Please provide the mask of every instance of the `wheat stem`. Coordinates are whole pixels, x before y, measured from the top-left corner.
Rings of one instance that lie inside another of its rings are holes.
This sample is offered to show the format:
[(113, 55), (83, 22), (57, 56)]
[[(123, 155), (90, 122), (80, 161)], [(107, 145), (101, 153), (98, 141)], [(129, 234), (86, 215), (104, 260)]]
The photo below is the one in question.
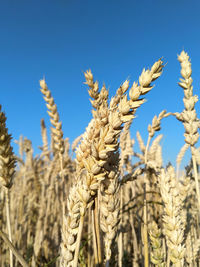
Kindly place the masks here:
[(145, 267), (149, 267), (149, 260), (148, 243), (148, 236), (147, 219), (147, 209), (146, 192), (146, 182), (144, 185), (144, 226), (143, 230), (144, 244), (144, 265)]
[(100, 198), (96, 197), (95, 200), (94, 216), (95, 224), (95, 230), (96, 234), (97, 246), (98, 258), (99, 264), (101, 267), (102, 261), (101, 245), (100, 231), (99, 224), (99, 210), (98, 199)]
[[(123, 238), (121, 229), (119, 234), (118, 241), (118, 251), (119, 249), (118, 263), (119, 267), (122, 267), (122, 263), (123, 251)], [(120, 187), (120, 209), (123, 213), (123, 187)], [(123, 216), (120, 216), (120, 220), (119, 224), (122, 225), (123, 221)]]
[(95, 218), (94, 209), (92, 207), (92, 223), (93, 239), (94, 254), (95, 260), (95, 266), (96, 266), (98, 267), (99, 265), (98, 251), (97, 246), (96, 229), (95, 231)]
[(88, 210), (88, 238), (89, 236), (88, 240), (88, 244), (87, 257), (87, 265), (88, 267), (92, 267), (91, 263), (92, 257), (91, 246), (92, 248), (91, 231), (91, 226), (92, 222), (91, 219), (92, 221), (91, 216), (91, 206)]
[(85, 217), (84, 215), (80, 217), (79, 227), (77, 236), (76, 247), (74, 255), (73, 267), (77, 267), (78, 265), (79, 251), (81, 239), (83, 227), (84, 221), (84, 217)]
[(0, 229), (0, 235), (1, 237), (8, 246), (9, 246), (10, 250), (12, 250), (13, 254), (15, 255), (17, 259), (21, 264), (24, 267), (29, 267), (29, 265), (27, 263), (16, 249), (7, 237), (5, 233), (3, 233)]
[[(5, 188), (6, 204), (6, 214), (7, 222), (8, 236), (11, 243), (12, 241), (11, 227), (10, 216), (10, 205), (9, 190), (8, 188)], [(10, 267), (13, 267), (13, 254), (11, 248), (10, 251)]]

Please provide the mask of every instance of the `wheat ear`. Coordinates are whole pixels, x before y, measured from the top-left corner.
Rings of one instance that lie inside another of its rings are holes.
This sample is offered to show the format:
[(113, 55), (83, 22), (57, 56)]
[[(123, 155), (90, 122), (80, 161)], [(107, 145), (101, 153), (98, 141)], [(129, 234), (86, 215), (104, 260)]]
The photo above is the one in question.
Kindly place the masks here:
[(109, 173), (106, 177), (106, 179), (102, 181), (102, 185), (101, 192), (102, 196), (101, 207), (102, 212), (101, 223), (101, 227), (105, 234), (105, 239), (104, 237), (106, 252), (106, 256), (107, 266), (109, 266), (109, 262), (111, 255), (111, 245), (112, 241), (115, 236), (116, 232), (116, 226), (119, 220), (116, 215), (119, 211), (119, 205), (117, 196), (119, 180), (118, 167), (118, 160), (119, 162), (118, 154), (114, 153), (115, 152), (114, 147), (116, 146), (119, 134), (120, 134), (123, 122), (131, 123), (135, 112), (138, 107), (143, 103), (144, 103), (144, 99), (139, 99), (139, 96), (146, 93), (152, 89), (151, 82), (157, 78), (161, 75), (162, 67), (162, 61), (157, 61), (150, 70), (144, 70), (139, 78), (140, 84), (134, 83), (129, 92), (130, 99), (129, 101), (124, 93), (128, 90), (129, 86), (128, 81), (125, 81), (122, 85), (117, 91), (117, 95), (112, 99), (109, 108), (109, 112), (110, 114), (108, 118), (109, 126), (110, 129), (108, 130), (109, 138), (102, 140), (102, 144), (106, 139), (106, 145), (114, 148), (109, 153), (112, 159), (109, 164), (113, 168), (108, 169)]
[[(60, 161), (61, 177), (64, 184), (64, 175), (63, 164), (64, 158), (63, 160), (63, 155), (65, 151), (63, 135), (62, 126), (62, 122), (59, 121), (59, 116), (56, 105), (49, 89), (48, 88), (46, 83), (44, 79), (42, 80), (40, 80), (40, 84), (41, 88), (40, 91), (42, 92), (44, 100), (46, 101), (46, 105), (48, 109), (47, 111), (50, 117), (50, 121), (53, 126), (52, 128), (51, 126), (51, 137), (53, 138), (52, 142), (54, 150), (55, 149), (59, 156)], [(62, 195), (63, 201), (63, 213), (65, 209), (64, 203), (64, 190)]]
[(40, 80), (41, 91), (43, 95), (44, 100), (46, 101), (46, 105), (48, 109), (48, 111), (47, 111), (51, 119), (50, 118), (51, 123), (53, 126), (52, 130), (53, 134), (54, 141), (55, 143), (55, 147), (58, 152), (62, 154), (64, 153), (64, 145), (62, 128), (62, 124), (63, 123), (59, 122), (59, 115), (58, 113), (56, 103), (55, 105), (54, 100), (49, 89), (48, 88), (46, 83), (44, 79), (42, 80)]
[(87, 185), (86, 181), (87, 177), (83, 171), (82, 175), (71, 188), (69, 193), (68, 202), (68, 212), (67, 216), (63, 215), (62, 243), (61, 244), (61, 254), (60, 267), (77, 267), (78, 262), (79, 250), (83, 225), (86, 209), (93, 203), (91, 200), (90, 192)]
[(179, 154), (178, 154), (176, 159), (177, 169), (177, 179), (179, 176), (179, 170), (181, 162), (186, 152), (190, 146), (188, 143), (185, 143), (181, 149), (180, 148)]
[(77, 188), (78, 187), (74, 186), (70, 189), (68, 201), (68, 215), (66, 218), (63, 214), (63, 221), (62, 236), (61, 251), (60, 256), (61, 254), (60, 262), (60, 266), (63, 267), (68, 267), (66, 266), (72, 267), (73, 265), (75, 249), (76, 249), (76, 239), (78, 234), (80, 221), (80, 202), (77, 193)]
[(154, 221), (152, 221), (149, 226), (149, 235), (151, 243), (152, 250), (151, 255), (151, 262), (157, 266), (158, 267), (164, 267), (165, 265), (164, 259), (164, 255), (162, 247), (162, 238), (161, 236), (162, 232), (160, 228), (159, 230), (157, 223)]
[[(113, 212), (113, 207), (117, 214), (119, 205), (119, 201), (117, 201), (116, 194), (113, 195), (112, 207), (110, 211), (108, 200), (109, 196), (112, 192), (117, 193), (119, 185), (118, 175), (118, 168), (117, 170), (119, 156), (117, 152), (119, 144), (118, 139), (122, 129), (122, 124), (133, 119), (133, 115), (138, 107), (144, 102), (144, 99), (139, 99), (140, 96), (145, 94), (153, 88), (149, 84), (161, 75), (163, 65), (161, 60), (157, 61), (150, 70), (143, 70), (140, 79), (140, 85), (134, 83), (129, 92), (130, 100), (127, 99), (127, 95), (123, 94), (127, 91), (129, 84), (126, 80), (118, 91), (118, 97), (113, 97), (108, 108), (107, 97), (108, 93), (103, 85), (100, 94), (94, 85), (92, 73), (90, 72), (86, 72), (86, 79), (87, 83), (90, 87), (90, 96), (94, 99), (92, 103), (96, 109), (92, 112), (94, 118), (90, 123), (76, 152), (78, 182), (82, 180), (79, 192), (81, 196), (81, 190), (87, 193), (87, 201), (81, 197), (79, 197), (79, 201), (83, 204), (85, 210), (90, 203), (97, 197), (100, 181), (102, 184), (101, 190), (102, 198), (107, 210), (104, 214), (106, 223), (108, 222), (110, 226), (103, 229), (106, 233), (105, 238), (107, 261), (109, 262), (111, 253), (110, 248), (111, 243), (116, 233), (116, 226), (118, 219)], [(112, 222), (106, 219), (110, 213), (112, 217)], [(81, 236), (77, 234), (76, 242), (79, 244), (79, 240)], [(84, 180), (82, 179), (80, 174), (84, 172)], [(73, 262), (77, 260), (73, 256), (71, 252)], [(97, 100), (98, 105), (95, 104)]]
[[(10, 242), (12, 242), (11, 226), (10, 219), (10, 202), (9, 189), (12, 185), (12, 181), (13, 175), (15, 171), (15, 160), (13, 150), (10, 143), (11, 141), (11, 135), (8, 134), (8, 130), (6, 127), (6, 118), (5, 113), (1, 111), (1, 105), (0, 108), (0, 185), (4, 187), (6, 198), (6, 210), (7, 224), (8, 234)], [(11, 248), (10, 251), (10, 266), (13, 267), (13, 256)]]
[(152, 122), (153, 123), (148, 125), (148, 130), (149, 136), (148, 134), (148, 139), (145, 151), (145, 165), (147, 162), (147, 154), (151, 139), (152, 139), (155, 134), (156, 131), (160, 131), (161, 127), (161, 120), (165, 117), (169, 116), (170, 113), (166, 114), (166, 110), (163, 110), (159, 115), (158, 117), (156, 116), (155, 115), (152, 121)]
[(197, 120), (197, 116), (195, 108), (195, 104), (198, 100), (198, 97), (195, 95), (193, 95), (193, 88), (192, 83), (193, 81), (191, 76), (192, 72), (191, 64), (190, 59), (188, 55), (185, 51), (182, 51), (180, 55), (179, 54), (178, 59), (181, 65), (181, 74), (183, 78), (181, 78), (179, 84), (184, 90), (184, 96), (183, 100), (185, 109), (179, 114), (180, 113), (175, 113), (177, 119), (181, 121), (183, 124), (185, 129), (184, 138), (185, 136), (185, 141), (191, 148), (192, 157), (194, 173), (195, 177), (196, 189), (197, 197), (199, 208), (200, 210), (200, 195), (198, 178), (197, 169), (196, 159), (193, 150), (194, 152), (194, 147), (197, 142), (199, 138), (198, 127), (199, 129), (199, 121)]
[(46, 83), (44, 79), (42, 80), (40, 80), (41, 91), (43, 95), (44, 100), (46, 101), (46, 105), (48, 109), (47, 111), (50, 117), (50, 121), (53, 126), (51, 129), (54, 147), (58, 153), (60, 158), (60, 162), (61, 174), (62, 179), (64, 182), (63, 166), (63, 162), (64, 144), (62, 126), (62, 122), (59, 121), (59, 116), (56, 105), (49, 89), (48, 88)]
[[(133, 154), (133, 140), (131, 140), (130, 131), (131, 121), (127, 123), (125, 123), (123, 131), (120, 136), (120, 151), (121, 149), (120, 157), (119, 168), (121, 176), (123, 177), (126, 169), (130, 174), (132, 172), (131, 159), (130, 159)], [(119, 250), (118, 263), (119, 267), (122, 267), (123, 253), (123, 235), (122, 231), (119, 231), (118, 240), (118, 252)], [(122, 212), (123, 210), (124, 199), (123, 196), (124, 188), (122, 187), (120, 187), (120, 208)], [(119, 226), (123, 224), (123, 216), (120, 216)]]
[(164, 213), (163, 220), (164, 234), (166, 238), (167, 242), (169, 257), (170, 259), (176, 267), (183, 267), (184, 256), (185, 252), (184, 238), (185, 222), (185, 216), (183, 210), (183, 203), (184, 199), (181, 196), (180, 186), (176, 178), (174, 169), (171, 165), (166, 171), (162, 169), (160, 176), (160, 190), (163, 202), (164, 202)]

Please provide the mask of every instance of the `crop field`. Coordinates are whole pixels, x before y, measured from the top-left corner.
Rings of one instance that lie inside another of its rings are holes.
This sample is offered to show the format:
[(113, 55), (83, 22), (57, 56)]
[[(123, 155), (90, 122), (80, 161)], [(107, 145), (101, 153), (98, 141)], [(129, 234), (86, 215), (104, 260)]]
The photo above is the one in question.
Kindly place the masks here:
[[(184, 50), (178, 56), (181, 74), (179, 85), (183, 91), (184, 111), (174, 113), (164, 110), (154, 116), (147, 129), (149, 139), (143, 140), (143, 133), (137, 132), (136, 141), (131, 138), (130, 128), (138, 108), (145, 106), (145, 95), (153, 89), (162, 74), (165, 63), (160, 59), (142, 71), (136, 82), (126, 80), (121, 85), (114, 96), (110, 96), (105, 85), (100, 88), (90, 69), (84, 73), (92, 109), (92, 119), (86, 126), (85, 132), (70, 144), (68, 138), (63, 139), (62, 123), (59, 117), (57, 106), (45, 80), (40, 80), (41, 95), (44, 99), (51, 124), (51, 138), (48, 138), (47, 130), (44, 119), (41, 119), (41, 136), (43, 144), (38, 155), (34, 157), (32, 141), (22, 136), (16, 142), (20, 150), (15, 156), (11, 143), (12, 135), (6, 125), (6, 110), (0, 107), (0, 267), (78, 267), (157, 267), (195, 267), (200, 266), (199, 252), (200, 248), (200, 200), (199, 181), (200, 150), (197, 145), (199, 134), (200, 122), (195, 108), (198, 98), (193, 92), (192, 68), (190, 58)], [(163, 136), (161, 126), (169, 116), (176, 117), (177, 123), (182, 123), (185, 143), (176, 157), (176, 166), (163, 164), (161, 140)], [(187, 149), (191, 152), (190, 160), (185, 168), (180, 166)], [(134, 143), (139, 145), (139, 151), (135, 151)]]

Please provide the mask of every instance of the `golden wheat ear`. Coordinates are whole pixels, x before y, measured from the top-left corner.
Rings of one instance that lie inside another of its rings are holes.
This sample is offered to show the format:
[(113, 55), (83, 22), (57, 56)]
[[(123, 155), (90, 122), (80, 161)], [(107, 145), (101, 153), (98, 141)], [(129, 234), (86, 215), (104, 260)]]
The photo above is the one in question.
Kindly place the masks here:
[[(200, 136), (198, 131), (199, 127), (199, 120), (196, 112), (195, 105), (198, 101), (198, 96), (193, 94), (193, 86), (192, 84), (193, 80), (191, 76), (192, 72), (191, 62), (189, 57), (187, 53), (183, 50), (178, 57), (181, 67), (181, 74), (182, 78), (180, 78), (179, 86), (184, 89), (184, 96), (183, 100), (184, 106), (184, 110), (180, 113), (174, 113), (177, 119), (183, 123), (185, 130), (184, 136), (185, 138), (185, 143), (188, 144), (191, 149), (193, 166), (194, 173), (196, 186), (196, 192), (199, 209), (200, 211), (200, 195), (198, 175), (197, 168), (197, 155), (195, 146), (198, 141)], [(188, 147), (189, 146), (184, 146), (181, 150), (178, 156), (178, 163), (180, 163), (182, 158)], [(178, 169), (180, 164), (178, 164)]]
[(46, 103), (46, 105), (48, 109), (47, 111), (50, 117), (50, 121), (53, 126), (51, 129), (53, 134), (54, 144), (55, 149), (60, 153), (63, 154), (64, 152), (64, 144), (62, 128), (62, 122), (59, 121), (59, 115), (57, 109), (57, 107), (51, 94), (51, 92), (48, 88), (46, 83), (44, 79), (42, 80), (40, 80), (41, 91), (43, 95), (43, 97)]
[[(10, 194), (9, 189), (10, 189), (12, 185), (12, 181), (15, 170), (15, 159), (12, 147), (10, 143), (11, 141), (11, 136), (12, 135), (8, 134), (8, 130), (6, 127), (6, 117), (5, 113), (1, 111), (1, 104), (0, 106), (0, 184), (3, 188), (5, 192), (6, 200), (6, 211), (7, 229), (10, 242), (12, 242), (11, 226), (10, 217)], [(10, 266), (13, 267), (13, 254), (11, 248), (10, 251)]]
[(1, 109), (1, 104), (0, 107), (0, 184), (5, 187), (10, 188), (12, 185), (12, 181), (13, 175), (15, 171), (15, 162), (16, 164), (15, 158), (11, 144), (11, 136), (12, 135), (8, 134), (8, 130), (6, 127), (6, 118), (5, 114)]

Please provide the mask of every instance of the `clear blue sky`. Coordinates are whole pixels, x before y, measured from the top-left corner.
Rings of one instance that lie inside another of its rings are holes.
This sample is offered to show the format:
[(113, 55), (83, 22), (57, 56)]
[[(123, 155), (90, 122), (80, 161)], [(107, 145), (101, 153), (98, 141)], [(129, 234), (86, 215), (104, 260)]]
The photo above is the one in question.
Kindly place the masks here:
[[(91, 107), (87, 91), (87, 87), (83, 84), (84, 80), (83, 72), (90, 68), (101, 86), (104, 81), (109, 90), (110, 96), (114, 95), (115, 91), (127, 77), (132, 82), (136, 80), (144, 67), (149, 67), (162, 56), (167, 64), (161, 78), (155, 82), (156, 86), (146, 97), (148, 101), (138, 110), (136, 118), (131, 129), (133, 138), (138, 129), (146, 141), (147, 137), (147, 126), (154, 116), (164, 109), (174, 112), (183, 110), (183, 105), (182, 101), (183, 95), (182, 89), (177, 84), (180, 77), (180, 67), (176, 56), (184, 48), (190, 55), (192, 62), (194, 85), (194, 92), (198, 95), (200, 87), (200, 2), (184, 0), (131, 1), (121, 0), (82, 1), (70, 0), (37, 0), (21, 1), (1, 0), (0, 15), (0, 103), (6, 113), (8, 128), (14, 139), (18, 139), (21, 133), (32, 141), (36, 154), (38, 151), (37, 147), (42, 144), (40, 134), (40, 119), (44, 118), (47, 125), (50, 126), (45, 104), (39, 89), (39, 81), (44, 75), (57, 105), (63, 125), (64, 136), (69, 138), (71, 142), (84, 131), (91, 117)], [(172, 117), (163, 121), (162, 133), (165, 135), (162, 142), (165, 161), (170, 160), (174, 162), (177, 154), (184, 143), (183, 126)], [(199, 102), (196, 108), (199, 115)], [(17, 145), (13, 144), (15, 151), (17, 151)]]

